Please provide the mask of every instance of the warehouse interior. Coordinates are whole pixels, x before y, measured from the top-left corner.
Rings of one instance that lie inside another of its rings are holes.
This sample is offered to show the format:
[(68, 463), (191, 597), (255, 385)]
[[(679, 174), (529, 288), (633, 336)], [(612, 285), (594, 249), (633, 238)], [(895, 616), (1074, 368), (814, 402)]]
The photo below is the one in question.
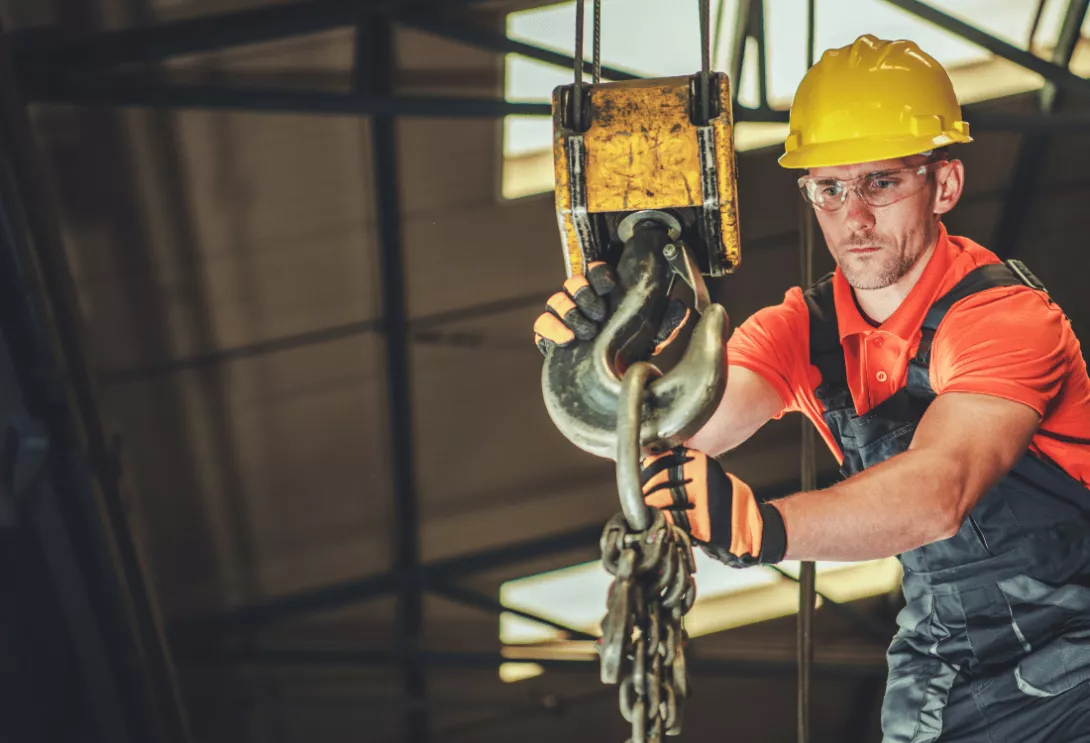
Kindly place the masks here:
[[(530, 328), (565, 275), (553, 195), (549, 103), (552, 88), (572, 79), (575, 3), (538, 0), (3, 0), (0, 327), (5, 456), (0, 501), (0, 631), (0, 740), (123, 743), (625, 741), (631, 731), (618, 709), (618, 688), (601, 683), (594, 646), (609, 580), (598, 564), (601, 528), (618, 509), (613, 463), (576, 449), (553, 426), (541, 401), (541, 359)], [(713, 66), (738, 78), (735, 114), (742, 265), (708, 286), (735, 325), (800, 282), (807, 222), (792, 172), (778, 166), (792, 92), (805, 71), (809, 39), (817, 53), (865, 34), (915, 39), (949, 69), (976, 141), (955, 150), (966, 166), (967, 190), (946, 228), (1029, 265), (1081, 334), (1090, 331), (1090, 293), (1085, 291), (1090, 188), (1090, 21), (1087, 0), (713, 0)], [(701, 558), (688, 647), (692, 688), (679, 741), (731, 740), (776, 743), (798, 740), (797, 565), (734, 572)], [(886, 650), (902, 600), (895, 559), (864, 565), (818, 565), (809, 739), (815, 743), (879, 742)], [(603, 0), (602, 78), (687, 75), (699, 69), (698, 0)], [(789, 414), (723, 458), (729, 468), (766, 495), (799, 490), (804, 422)], [(817, 481), (835, 481), (836, 460), (818, 451)], [(813, 276), (833, 268), (818, 231)]]

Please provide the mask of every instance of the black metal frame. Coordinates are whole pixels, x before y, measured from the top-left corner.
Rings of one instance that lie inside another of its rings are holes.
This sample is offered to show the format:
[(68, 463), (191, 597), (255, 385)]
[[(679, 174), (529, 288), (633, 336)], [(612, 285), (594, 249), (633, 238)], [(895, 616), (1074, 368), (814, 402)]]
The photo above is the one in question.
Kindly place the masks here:
[[(993, 249), (1002, 258), (1014, 258), (1025, 235), (1027, 223), (1040, 181), (1051, 140), (1046, 133), (1025, 132), (1013, 169), (1009, 186), (993, 239)], [(1090, 0), (1070, 0), (1052, 57), (1052, 64), (1068, 68), (1080, 37)], [(1039, 109), (1043, 117), (1057, 119), (1055, 111), (1067, 93), (1050, 81), (1040, 93)]]
[[(356, 25), (362, 12), (370, 23), (390, 22), (498, 53), (512, 53), (570, 69), (573, 57), (508, 38), (445, 14), (403, 8), (393, 0), (372, 0), (363, 7), (354, 0), (306, 0), (280, 5), (134, 29), (76, 37), (49, 30), (22, 31), (13, 36), (13, 54), (24, 97), (31, 102), (64, 102), (88, 105), (147, 106), (161, 108), (198, 108), (261, 112), (393, 116), (494, 118), (509, 115), (551, 115), (549, 103), (507, 101), (499, 99), (382, 96), (301, 89), (222, 85), (187, 85), (152, 76), (120, 73), (115, 68), (128, 63), (161, 61), (180, 56), (288, 38)], [(1039, 74), (1058, 88), (1090, 95), (1090, 81), (1072, 74), (1065, 65), (1046, 61), (917, 0), (885, 0)], [(972, 121), (977, 130), (1044, 131), (1090, 128), (1090, 114), (1074, 113), (1061, 116), (976, 114)], [(745, 38), (756, 38), (761, 52), (758, 69), (765, 70), (763, 6), (753, 0), (740, 3), (732, 73), (740, 74)], [(739, 122), (787, 122), (787, 112), (769, 108), (762, 85), (762, 104), (755, 110), (735, 104), (734, 118)], [(618, 80), (638, 78), (638, 74), (603, 66), (603, 77)], [(480, 0), (445, 0), (434, 8), (460, 10)]]
[[(267, 651), (259, 660), (267, 662), (395, 662), (402, 670), (409, 699), (406, 721), (409, 740), (425, 741), (428, 730), (424, 667), (454, 663), (460, 667), (494, 667), (505, 659), (498, 655), (423, 653), (418, 646), (423, 592), (429, 591), (490, 612), (510, 611), (491, 598), (458, 586), (450, 579), (502, 563), (596, 546), (600, 530), (598, 524), (532, 541), (424, 565), (419, 560), (418, 518), (412, 452), (409, 343), (414, 336), (406, 312), (397, 174), (395, 116), (496, 117), (514, 114), (550, 115), (550, 104), (486, 99), (399, 96), (391, 87), (391, 25), (401, 25), (498, 53), (513, 53), (570, 69), (573, 57), (517, 41), (446, 14), (425, 13), (396, 0), (307, 0), (144, 28), (74, 37), (49, 30), (22, 31), (12, 36), (12, 60), (26, 101), (372, 116), (374, 175), (377, 183), (383, 310), (382, 320), (332, 330), (323, 335), (384, 330), (390, 406), (390, 443), (394, 461), (394, 489), (399, 527), (395, 571), (262, 603), (174, 628), (180, 635), (189, 630), (246, 631), (293, 615), (329, 609), (389, 593), (398, 594), (398, 645), (395, 653), (323, 656), (315, 651)], [(344, 27), (357, 28), (357, 54), (354, 90), (338, 93), (316, 90), (180, 84), (167, 78), (121, 72), (119, 66), (299, 36)], [(1039, 115), (997, 115), (973, 117), (974, 128), (1037, 132), (1024, 145), (1007, 206), (1024, 198), (1038, 177), (1044, 133), (1090, 127), (1090, 115), (1053, 113), (1060, 93), (1090, 94), (1090, 82), (1069, 72), (1068, 65), (1089, 0), (1071, 0), (1058, 51), (1051, 61), (1043, 60), (917, 0), (887, 1), (1045, 77), (1049, 84)], [(742, 0), (731, 69), (737, 81), (741, 71), (746, 37), (757, 38), (762, 82), (765, 70), (763, 8), (759, 0)], [(735, 121), (787, 121), (787, 113), (769, 108), (762, 85), (761, 107), (752, 110), (735, 105)], [(228, 352), (153, 369), (117, 373), (115, 383), (137, 374), (166, 372), (232, 357)], [(999, 237), (1010, 254), (1022, 226), (1013, 216)], [(638, 77), (625, 69), (601, 68), (604, 78), (619, 80)], [(471, 6), (478, 0), (449, 0), (432, 6), (454, 11)], [(576, 638), (587, 635), (524, 611), (517, 614), (568, 631)], [(719, 671), (750, 674), (758, 669), (732, 665)], [(714, 663), (693, 663), (698, 672), (713, 671)], [(276, 349), (271, 346), (238, 351), (258, 353)], [(108, 449), (100, 446), (99, 457), (108, 461)], [(794, 490), (794, 483), (785, 483), (782, 491)]]
[[(188, 722), (159, 620), (150, 600), (142, 566), (127, 526), (116, 453), (104, 432), (81, 339), (78, 306), (68, 273), (58, 225), (51, 212), (28, 118), (8, 55), (0, 54), (0, 217), (0, 432), (3, 461), (0, 465), (0, 501), (6, 505), (6, 523), (0, 524), (0, 541), (21, 559), (2, 568), (20, 592), (46, 596), (60, 617), (50, 616), (46, 606), (10, 604), (1, 622), (7, 629), (22, 624), (26, 634), (9, 636), (29, 658), (0, 669), (7, 703), (29, 692), (15, 673), (30, 677), (27, 667), (41, 664), (59, 679), (73, 678), (84, 697), (81, 704), (72, 699), (25, 699), (30, 706), (1, 721), (13, 739), (37, 739), (18, 729), (20, 719), (44, 703), (53, 719), (77, 726), (89, 741), (146, 741), (184, 743), (189, 740)], [(48, 638), (35, 637), (39, 624), (55, 629)], [(66, 656), (65, 666), (54, 663)]]

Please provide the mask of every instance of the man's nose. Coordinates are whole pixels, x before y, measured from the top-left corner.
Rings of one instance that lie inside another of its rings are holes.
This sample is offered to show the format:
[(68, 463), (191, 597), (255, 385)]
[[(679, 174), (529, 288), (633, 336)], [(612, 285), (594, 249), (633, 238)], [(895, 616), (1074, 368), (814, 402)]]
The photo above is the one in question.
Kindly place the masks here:
[(861, 199), (855, 189), (849, 190), (845, 204), (843, 208), (845, 213), (845, 225), (854, 232), (871, 228), (875, 225), (873, 209)]

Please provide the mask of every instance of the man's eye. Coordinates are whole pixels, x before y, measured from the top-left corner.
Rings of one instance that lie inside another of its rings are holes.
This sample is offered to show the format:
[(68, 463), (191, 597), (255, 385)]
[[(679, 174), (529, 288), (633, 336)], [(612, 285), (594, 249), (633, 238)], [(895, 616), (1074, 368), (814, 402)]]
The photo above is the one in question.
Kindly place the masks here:
[(898, 179), (890, 178), (881, 178), (872, 180), (872, 187), (878, 190), (887, 190), (896, 187), (899, 183)]
[(834, 197), (840, 195), (843, 190), (843, 186), (839, 184), (834, 183), (832, 184), (823, 184), (819, 185), (819, 193), (824, 196), (829, 197)]

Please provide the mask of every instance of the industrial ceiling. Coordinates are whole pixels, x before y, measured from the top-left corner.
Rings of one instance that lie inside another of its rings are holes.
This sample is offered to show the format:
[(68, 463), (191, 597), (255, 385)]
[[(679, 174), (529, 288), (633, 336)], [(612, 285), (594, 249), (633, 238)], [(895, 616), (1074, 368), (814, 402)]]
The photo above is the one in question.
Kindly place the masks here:
[[(565, 276), (551, 192), (503, 199), (503, 115), (547, 113), (547, 91), (528, 104), (504, 101), (505, 52), (555, 62), (565, 54), (506, 39), (506, 14), (548, 3), (459, 0), (232, 0), (10, 0), (0, 4), (5, 30), (3, 209), (6, 228), (3, 329), (13, 382), (5, 388), (11, 442), (49, 440), (53, 464), (13, 459), (48, 478), (28, 481), (2, 533), (21, 569), (7, 588), (21, 618), (5, 626), (5, 654), (38, 663), (7, 703), (21, 740), (153, 741), (622, 741), (628, 736), (613, 687), (603, 686), (584, 641), (515, 649), (500, 642), (501, 587), (513, 580), (595, 561), (601, 527), (618, 508), (612, 463), (580, 452), (555, 431), (540, 400), (541, 357), (530, 337), (533, 318)], [(1090, 43), (1078, 35), (1088, 2), (1054, 3), (1058, 35), (1033, 49), (991, 35), (975, 21), (911, 0), (887, 3), (988, 49), (992, 77), (1019, 65), (1037, 74), (1044, 88), (968, 104), (976, 141), (958, 152), (967, 165), (968, 189), (947, 228), (1031, 265), (1080, 330), (1090, 330), (1090, 296), (1085, 290), (1090, 108)], [(788, 614), (693, 639), (693, 694), (681, 740), (796, 741), (795, 617)], [(838, 603), (830, 590), (817, 613), (812, 741), (877, 741), (886, 647), (900, 599), (894, 591)], [(775, 145), (737, 155), (744, 259), (738, 273), (711, 283), (735, 324), (798, 283), (801, 216), (792, 174), (777, 167)], [(801, 423), (788, 416), (725, 458), (730, 468), (765, 493), (786, 493), (799, 486)], [(780, 576), (775, 584), (716, 605), (723, 617), (795, 593), (795, 583)], [(534, 662), (543, 673), (519, 681), (501, 680), (500, 666), (515, 660)], [(833, 479), (836, 463), (822, 451), (818, 479)], [(737, 121), (786, 116), (737, 110)], [(832, 266), (820, 249), (815, 273)]]

